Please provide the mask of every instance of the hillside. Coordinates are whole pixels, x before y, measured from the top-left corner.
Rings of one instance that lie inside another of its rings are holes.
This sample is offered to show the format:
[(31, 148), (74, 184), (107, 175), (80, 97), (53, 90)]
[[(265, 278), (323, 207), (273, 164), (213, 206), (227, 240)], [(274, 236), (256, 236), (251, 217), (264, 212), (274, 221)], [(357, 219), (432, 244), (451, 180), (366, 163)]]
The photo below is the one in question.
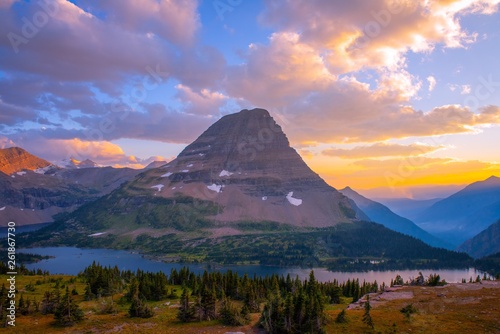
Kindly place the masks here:
[(437, 202), (444, 198), (438, 198), (422, 200), (411, 199), (409, 198), (374, 198), (373, 200), (378, 202), (386, 206), (395, 213), (400, 216), (408, 219), (414, 221), (417, 216), (423, 211), (427, 209)]
[(417, 216), (415, 222), (423, 229), (457, 246), (466, 240), (474, 236), (499, 219), (500, 219), (500, 178), (493, 176), (485, 180), (473, 183), (462, 190), (442, 200), (437, 202)]
[(432, 246), (452, 249), (452, 246), (433, 236), (416, 225), (411, 221), (396, 214), (382, 204), (369, 199), (361, 195), (349, 187), (347, 187), (339, 191), (353, 200), (360, 209), (368, 216), (370, 220), (379, 223), (392, 230), (408, 235), (412, 236), (423, 241)]
[(457, 248), (458, 251), (466, 252), (471, 256), (475, 258), (479, 258), (491, 255), (500, 252), (500, 219), (497, 222), (489, 226), (489, 227), (472, 238), (466, 241)]

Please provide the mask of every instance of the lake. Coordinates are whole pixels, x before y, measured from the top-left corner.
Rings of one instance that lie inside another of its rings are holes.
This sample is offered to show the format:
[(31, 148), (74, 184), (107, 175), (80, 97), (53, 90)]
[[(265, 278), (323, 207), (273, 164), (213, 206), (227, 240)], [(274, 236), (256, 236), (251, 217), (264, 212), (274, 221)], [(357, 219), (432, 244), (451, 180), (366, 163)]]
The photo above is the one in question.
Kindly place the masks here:
[[(168, 275), (173, 267), (177, 270), (185, 266), (196, 273), (201, 273), (205, 270), (212, 271), (224, 271), (231, 270), (241, 275), (246, 273), (250, 276), (264, 276), (273, 274), (284, 275), (290, 274), (293, 279), (296, 275), (301, 279), (307, 279), (310, 269), (255, 265), (227, 265), (167, 263), (147, 259), (140, 254), (121, 250), (101, 249), (81, 249), (73, 247), (47, 247), (42, 248), (19, 249), (18, 252), (30, 253), (56, 257), (35, 263), (24, 265), (29, 269), (38, 269), (47, 270), (53, 274), (64, 274), (75, 275), (95, 261), (105, 266), (117, 266), (121, 270), (130, 270), (134, 271), (138, 269), (153, 272), (163, 271)], [(362, 281), (372, 282), (376, 280), (380, 285), (383, 281), (387, 284), (399, 274), (405, 281), (418, 275), (419, 270), (369, 271), (365, 272), (339, 272), (329, 271), (323, 268), (314, 268), (315, 276), (321, 282), (337, 280), (341, 282), (357, 278)], [(473, 280), (479, 274), (482, 278), (483, 273), (472, 268), (466, 269), (421, 270), (425, 277), (437, 273), (449, 283), (460, 282), (464, 278), (468, 280), (471, 276)]]
[[(35, 231), (51, 224), (52, 223), (41, 223), (39, 224), (33, 224), (29, 225), (17, 226), (15, 228), (15, 234), (17, 235), (23, 233)], [(7, 235), (8, 227), (0, 227), (0, 239), (3, 238), (7, 238)]]

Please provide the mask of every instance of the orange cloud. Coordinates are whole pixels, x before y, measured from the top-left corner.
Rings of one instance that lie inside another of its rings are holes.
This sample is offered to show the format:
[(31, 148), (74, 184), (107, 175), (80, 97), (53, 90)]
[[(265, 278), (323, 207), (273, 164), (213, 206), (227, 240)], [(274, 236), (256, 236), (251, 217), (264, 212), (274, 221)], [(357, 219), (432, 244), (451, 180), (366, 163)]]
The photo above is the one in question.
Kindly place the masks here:
[(100, 165), (105, 166), (139, 168), (143, 168), (153, 161), (168, 161), (165, 157), (155, 156), (143, 159), (130, 155), (126, 155), (120, 146), (110, 142), (104, 141), (83, 141), (77, 138), (64, 140), (60, 139), (49, 139), (37, 138), (36, 144), (32, 142), (24, 143), (28, 145), (23, 145), (28, 151), (47, 160), (57, 163), (64, 159), (74, 158), (78, 160), (90, 159)]
[(352, 159), (374, 157), (405, 156), (417, 156), (436, 151), (445, 147), (443, 146), (434, 146), (418, 144), (405, 145), (386, 143), (377, 143), (370, 146), (358, 146), (351, 149), (333, 148), (322, 151), (322, 154), (329, 156), (333, 156), (348, 159)]
[(316, 49), (299, 41), (300, 36), (296, 33), (273, 33), (269, 40), (269, 45), (251, 44), (248, 51), (248, 56), (246, 64), (230, 68), (226, 82), (226, 90), (234, 97), (243, 98), (256, 105), (275, 107), (285, 104), (303, 94), (318, 90), (323, 90), (335, 79), (325, 66), (323, 59)]

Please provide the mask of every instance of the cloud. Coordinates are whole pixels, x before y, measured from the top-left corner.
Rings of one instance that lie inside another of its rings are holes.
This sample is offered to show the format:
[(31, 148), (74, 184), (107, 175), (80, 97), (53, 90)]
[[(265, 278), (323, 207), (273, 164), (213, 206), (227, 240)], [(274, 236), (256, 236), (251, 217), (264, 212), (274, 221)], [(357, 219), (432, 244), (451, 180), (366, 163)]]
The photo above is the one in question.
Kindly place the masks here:
[(269, 40), (269, 45), (250, 44), (245, 63), (238, 66), (233, 66), (228, 69), (227, 79), (224, 85), (228, 93), (233, 97), (246, 99), (255, 105), (274, 107), (281, 106), (288, 103), (291, 99), (295, 99), (304, 94), (318, 90), (323, 90), (334, 78), (326, 68), (322, 58), (314, 48), (306, 44), (300, 43), (298, 33), (273, 33)]
[(316, 142), (331, 143), (376, 142), (395, 138), (420, 137), (450, 134), (475, 132), (477, 127), (500, 123), (500, 107), (492, 106), (481, 108), (475, 112), (459, 105), (447, 105), (434, 108), (427, 112), (416, 110), (409, 106), (401, 106), (396, 103), (397, 97), (390, 94), (373, 92), (365, 85), (353, 82), (339, 82), (330, 86), (327, 90), (310, 95), (280, 110), (286, 115), (288, 122), (282, 125), (293, 143), (311, 142), (313, 138)]
[(414, 52), (431, 52), (438, 43), (450, 48), (463, 47), (475, 41), (477, 34), (465, 31), (460, 25), (459, 16), (472, 13), (491, 14), (497, 10), (498, 1), (494, 0), (427, 1), (423, 2), (396, 0), (351, 1), (347, 2), (339, 0), (335, 1), (307, 0), (290, 1), (266, 0), (266, 11), (260, 17), (261, 23), (284, 31), (301, 31), (300, 41), (325, 50), (329, 64), (335, 72), (342, 73), (359, 70), (364, 67), (377, 68), (381, 66), (393, 68), (398, 66), (403, 54), (410, 50)]
[(36, 118), (36, 114), (33, 109), (26, 108), (12, 104), (6, 103), (0, 98), (0, 128), (5, 125), (10, 126), (14, 125), (27, 120), (31, 120)]
[(11, 147), (16, 146), (14, 142), (8, 138), (3, 136), (0, 136), (0, 148), (2, 148), (2, 149)]
[(404, 156), (416, 156), (436, 151), (443, 148), (443, 146), (434, 146), (419, 144), (414, 144), (406, 145), (386, 143), (378, 143), (368, 146), (358, 146), (351, 149), (332, 148), (322, 151), (322, 154), (337, 157), (348, 159), (353, 159), (375, 157)]
[[(105, 22), (68, 1), (59, 0), (54, 2), (56, 10), (51, 16), (46, 15), (47, 23), (36, 30), (32, 37), (26, 39), (26, 43), (17, 44), (6, 38), (1, 39), (0, 47), (3, 57), (1, 68), (14, 72), (28, 73), (33, 76), (38, 75), (54, 80), (87, 82), (91, 81), (98, 86), (102, 83), (111, 81), (116, 83), (123, 79), (125, 74), (136, 74), (147, 73), (146, 67), (168, 63), (169, 59), (173, 58), (172, 51), (166, 46), (162, 46), (160, 42), (149, 39), (145, 34), (134, 33), (122, 30), (116, 26)], [(33, 18), (38, 13), (44, 13), (36, 2), (26, 3), (22, 2), (18, 11), (1, 11), (0, 29), (23, 37), (23, 28), (26, 21), (22, 21), (20, 16), (24, 14), (26, 18)]]
[(19, 0), (0, 0), (0, 9), (9, 8), (13, 5), (11, 4), (13, 4)]
[[(59, 163), (64, 159), (74, 158), (81, 161), (82, 160), (89, 159), (103, 166), (125, 167), (136, 168), (143, 168), (153, 161), (167, 161), (167, 158), (156, 156), (144, 159), (130, 155), (126, 155), (121, 147), (113, 143), (105, 141), (84, 141), (76, 138), (70, 139), (49, 139), (39, 136), (20, 139), (15, 144), (20, 145), (31, 153), (54, 163)], [(5, 138), (0, 138), (0, 147), (7, 146), (5, 147), (15, 146), (14, 142)]]
[(386, 159), (382, 160), (376, 159), (366, 159), (360, 160), (353, 162), (353, 166), (354, 165), (368, 169), (372, 170), (376, 169), (381, 170), (397, 170), (398, 166), (399, 166), (406, 161), (408, 166), (412, 169), (423, 168), (427, 168), (433, 165), (449, 163), (454, 160), (450, 158), (434, 158), (419, 156), (413, 156), (406, 159)]
[(462, 85), (461, 88), (462, 88), (460, 94), (465, 95), (470, 94), (471, 92), (471, 86), (469, 85)]
[[(326, 3), (318, 0), (285, 2), (269, 0), (265, 2), (267, 8), (260, 18), (262, 24), (278, 29), (269, 39), (268, 44), (251, 44), (243, 55), (244, 64), (230, 67), (224, 86), (229, 96), (249, 101), (253, 106), (265, 106), (272, 109), (273, 116), (282, 115), (288, 122), (283, 124), (293, 143), (316, 142), (369, 142), (408, 137), (470, 132), (475, 127), (499, 122), (499, 108), (489, 107), (478, 110), (470, 110), (462, 106), (439, 106), (427, 111), (414, 110), (411, 106), (412, 99), (417, 99), (422, 85), (421, 79), (409, 72), (405, 55), (410, 51), (418, 53), (431, 53), (436, 47), (453, 48), (465, 47), (475, 41), (474, 33), (467, 32), (461, 26), (459, 17), (472, 13), (490, 14), (497, 6), (495, 1), (432, 1), (426, 2), (396, 1), (333, 1)], [(361, 81), (359, 71), (373, 68), (375, 84)], [(437, 81), (434, 76), (428, 76), (429, 92), (435, 88)], [(370, 30), (375, 23), (379, 26), (376, 34)]]
[(74, 118), (86, 129), (80, 132), (80, 136), (84, 135), (87, 140), (111, 140), (125, 138), (146, 139), (174, 143), (188, 143), (193, 140), (203, 131), (217, 119), (206, 115), (192, 114), (177, 111), (162, 104), (156, 103), (141, 103), (140, 106), (143, 111), (134, 110), (125, 105), (120, 110), (120, 107), (109, 107), (113, 110), (103, 117), (90, 117)]
[(428, 75), (427, 80), (429, 84), (429, 87), (428, 88), (429, 92), (432, 92), (436, 86), (437, 82), (434, 76), (429, 76)]
[(140, 1), (134, 0), (108, 0), (96, 1), (87, 0), (83, 1), (79, 1), (85, 8), (101, 15), (105, 15), (109, 21), (133, 33), (138, 32), (148, 34), (151, 38), (156, 34), (167, 40), (180, 45), (184, 45), (192, 43), (196, 33), (201, 25), (199, 15), (197, 11), (198, 4), (198, 0), (144, 0)]
[(211, 115), (220, 115), (219, 110), (224, 104), (228, 98), (228, 97), (219, 92), (214, 92), (207, 89), (203, 89), (199, 91), (194, 91), (189, 87), (179, 84), (175, 88), (178, 90), (177, 95), (178, 99), (183, 103), (186, 112), (190, 114)]
[[(15, 9), (0, 11), (0, 30), (8, 32), (5, 38), (0, 39), (0, 51), (2, 58), (0, 69), (12, 73), (27, 75), (38, 81), (50, 81), (77, 82), (93, 86), (109, 95), (119, 96), (126, 84), (135, 84), (158, 69), (163, 82), (174, 76), (183, 83), (198, 88), (206, 86), (223, 77), (225, 61), (219, 51), (211, 47), (195, 43), (200, 24), (197, 9), (198, 2), (194, 0), (150, 0), (138, 2), (134, 0), (118, 1), (77, 1), (76, 4), (65, 0), (53, 1), (54, 10), (48, 12), (42, 9), (39, 2), (20, 2)], [(40, 13), (48, 19), (30, 35), (25, 35), (26, 27)]]

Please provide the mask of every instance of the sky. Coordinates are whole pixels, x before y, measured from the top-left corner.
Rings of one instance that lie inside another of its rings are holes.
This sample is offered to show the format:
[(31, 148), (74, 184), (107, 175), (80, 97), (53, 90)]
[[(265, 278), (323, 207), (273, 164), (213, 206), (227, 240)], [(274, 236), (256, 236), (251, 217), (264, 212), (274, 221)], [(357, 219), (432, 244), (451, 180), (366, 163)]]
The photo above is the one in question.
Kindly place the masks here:
[(393, 0), (103, 0), (44, 0), (38, 1), (0, 0), (0, 148), (19, 146), (38, 156), (54, 162), (71, 157), (82, 160), (88, 158), (102, 165), (140, 168), (155, 160), (171, 160), (189, 143), (224, 115), (256, 107), (267, 109), (286, 133), (292, 145), (311, 168), (336, 188), (351, 187), (370, 197), (390, 197), (429, 198), (447, 195), (469, 183), (500, 174), (500, 27), (499, 0), (435, 0), (415, 1)]

